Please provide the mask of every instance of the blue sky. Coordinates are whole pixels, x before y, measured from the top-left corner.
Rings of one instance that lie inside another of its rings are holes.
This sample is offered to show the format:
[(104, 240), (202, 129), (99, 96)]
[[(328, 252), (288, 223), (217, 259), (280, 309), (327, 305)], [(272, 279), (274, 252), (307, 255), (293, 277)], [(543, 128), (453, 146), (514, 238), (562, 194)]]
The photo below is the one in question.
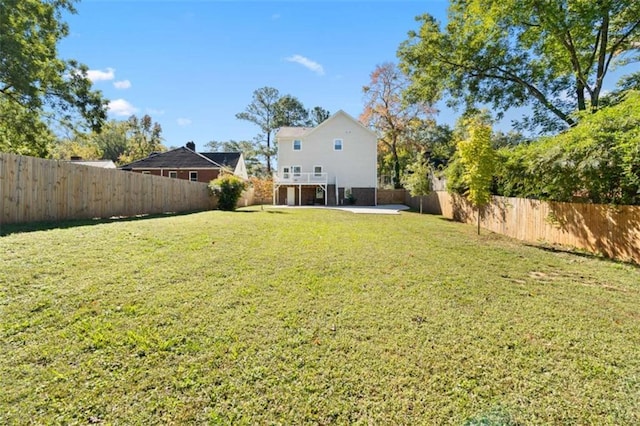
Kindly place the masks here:
[[(200, 151), (209, 140), (252, 140), (260, 131), (254, 124), (234, 118), (251, 102), (253, 91), (264, 86), (276, 87), (280, 93), (294, 95), (308, 108), (320, 106), (333, 113), (341, 109), (357, 118), (363, 109), (362, 86), (368, 84), (370, 74), (378, 64), (396, 60), (397, 47), (407, 38), (407, 32), (418, 27), (415, 17), (427, 12), (444, 22), (448, 4), (447, 0), (345, 0), (323, 1), (293, 0), (286, 1), (158, 0), (84, 0), (77, 4), (77, 14), (65, 17), (72, 33), (60, 43), (60, 56), (76, 59), (89, 66), (94, 84), (111, 102), (110, 118), (125, 119), (132, 114), (140, 116), (147, 114), (162, 125), (165, 146), (181, 146), (192, 139)], [(458, 114), (443, 107), (437, 122), (453, 124)], [(519, 117), (519, 113), (508, 113), (498, 128), (508, 131), (510, 119)], [(611, 88), (621, 73), (612, 71), (608, 78)]]
[(74, 58), (89, 66), (95, 87), (111, 100), (110, 118), (125, 119), (133, 113), (139, 115), (148, 114), (162, 126), (165, 146), (180, 146), (193, 139), (199, 150), (210, 140), (250, 140), (260, 132), (253, 124), (235, 118), (251, 101), (253, 91), (264, 86), (276, 87), (281, 93), (294, 95), (308, 108), (320, 106), (332, 112), (342, 109), (357, 118), (363, 108), (362, 86), (368, 83), (370, 74), (379, 63), (396, 60), (396, 51), (409, 30), (418, 28), (415, 16), (427, 12), (444, 18), (448, 2), (444, 0), (418, 1), (203, 1), (107, 1), (85, 0), (77, 4), (78, 14), (66, 17), (72, 33), (60, 44), (60, 55), (65, 58)]

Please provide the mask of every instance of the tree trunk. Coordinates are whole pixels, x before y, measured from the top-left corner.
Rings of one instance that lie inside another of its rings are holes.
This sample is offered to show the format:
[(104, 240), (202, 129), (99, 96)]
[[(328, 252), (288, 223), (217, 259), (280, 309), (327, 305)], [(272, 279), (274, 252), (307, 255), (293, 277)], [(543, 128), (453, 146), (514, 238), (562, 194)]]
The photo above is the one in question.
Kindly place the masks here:
[(481, 215), (481, 211), (480, 207), (477, 207), (477, 234), (480, 235), (480, 231)]
[(267, 132), (267, 151), (266, 155), (267, 165), (267, 175), (270, 176), (271, 176), (271, 166), (270, 162), (271, 158), (270, 147), (270, 132), (271, 131)]

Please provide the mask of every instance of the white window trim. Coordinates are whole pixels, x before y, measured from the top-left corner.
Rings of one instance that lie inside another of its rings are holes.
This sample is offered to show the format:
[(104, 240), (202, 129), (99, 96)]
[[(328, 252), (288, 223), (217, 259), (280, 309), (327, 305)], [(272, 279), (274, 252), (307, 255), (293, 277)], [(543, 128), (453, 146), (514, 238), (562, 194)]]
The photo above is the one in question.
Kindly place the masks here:
[(151, 171), (147, 170), (144, 170), (140, 172), (143, 174), (151, 174)]
[[(323, 166), (321, 165), (314, 165), (313, 168), (313, 173), (314, 177), (321, 177), (323, 172)], [(316, 168), (319, 168), (320, 170), (318, 173), (316, 170)]]
[[(196, 171), (189, 171), (189, 180), (195, 182), (199, 181), (198, 180), (198, 172)], [(194, 174), (195, 172), (195, 180), (192, 179), (192, 174)]]
[[(169, 171), (168, 174), (169, 177), (172, 178), (177, 178), (178, 176), (178, 175), (177, 171)], [(173, 173), (173, 177), (172, 175)]]
[[(301, 151), (302, 149), (302, 141), (300, 140), (293, 140), (292, 143), (292, 150), (295, 151)], [(296, 149), (296, 142), (300, 143), (299, 144), (299, 149)]]
[(283, 177), (284, 179), (288, 179), (290, 178), (291, 168), (287, 166), (284, 166), (283, 169), (282, 174), (283, 172)]
[[(334, 151), (343, 151), (344, 147), (344, 140), (340, 138), (336, 138), (333, 142), (333, 147)], [(340, 140), (340, 149), (338, 149), (336, 148), (338, 140), (339, 142)]]
[[(291, 170), (293, 177), (300, 177), (301, 175), (301, 171), (302, 167), (299, 165), (293, 165), (295, 166), (291, 166)], [(297, 173), (296, 171), (297, 168)]]

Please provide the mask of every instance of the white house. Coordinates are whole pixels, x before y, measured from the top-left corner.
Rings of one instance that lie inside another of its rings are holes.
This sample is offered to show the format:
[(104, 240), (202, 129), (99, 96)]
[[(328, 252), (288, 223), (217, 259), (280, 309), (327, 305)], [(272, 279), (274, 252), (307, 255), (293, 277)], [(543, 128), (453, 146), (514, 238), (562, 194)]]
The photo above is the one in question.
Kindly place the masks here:
[(354, 204), (361, 205), (376, 205), (377, 169), (377, 137), (375, 133), (343, 111), (339, 111), (314, 128), (296, 127), (283, 127), (275, 134), (278, 152), (278, 171), (274, 175), (274, 204), (301, 205), (317, 204), (330, 205)]

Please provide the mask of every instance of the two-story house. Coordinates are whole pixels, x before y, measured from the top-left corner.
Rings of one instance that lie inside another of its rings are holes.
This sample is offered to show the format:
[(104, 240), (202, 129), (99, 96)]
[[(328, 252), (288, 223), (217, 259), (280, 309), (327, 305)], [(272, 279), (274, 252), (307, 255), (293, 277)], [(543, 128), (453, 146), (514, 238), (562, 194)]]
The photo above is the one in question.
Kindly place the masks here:
[(274, 175), (274, 204), (299, 205), (319, 204), (326, 205), (341, 205), (345, 204), (368, 205), (376, 205), (377, 169), (377, 137), (375, 133), (343, 111), (339, 111), (314, 128), (296, 127), (283, 127), (275, 134), (278, 152), (278, 171)]

